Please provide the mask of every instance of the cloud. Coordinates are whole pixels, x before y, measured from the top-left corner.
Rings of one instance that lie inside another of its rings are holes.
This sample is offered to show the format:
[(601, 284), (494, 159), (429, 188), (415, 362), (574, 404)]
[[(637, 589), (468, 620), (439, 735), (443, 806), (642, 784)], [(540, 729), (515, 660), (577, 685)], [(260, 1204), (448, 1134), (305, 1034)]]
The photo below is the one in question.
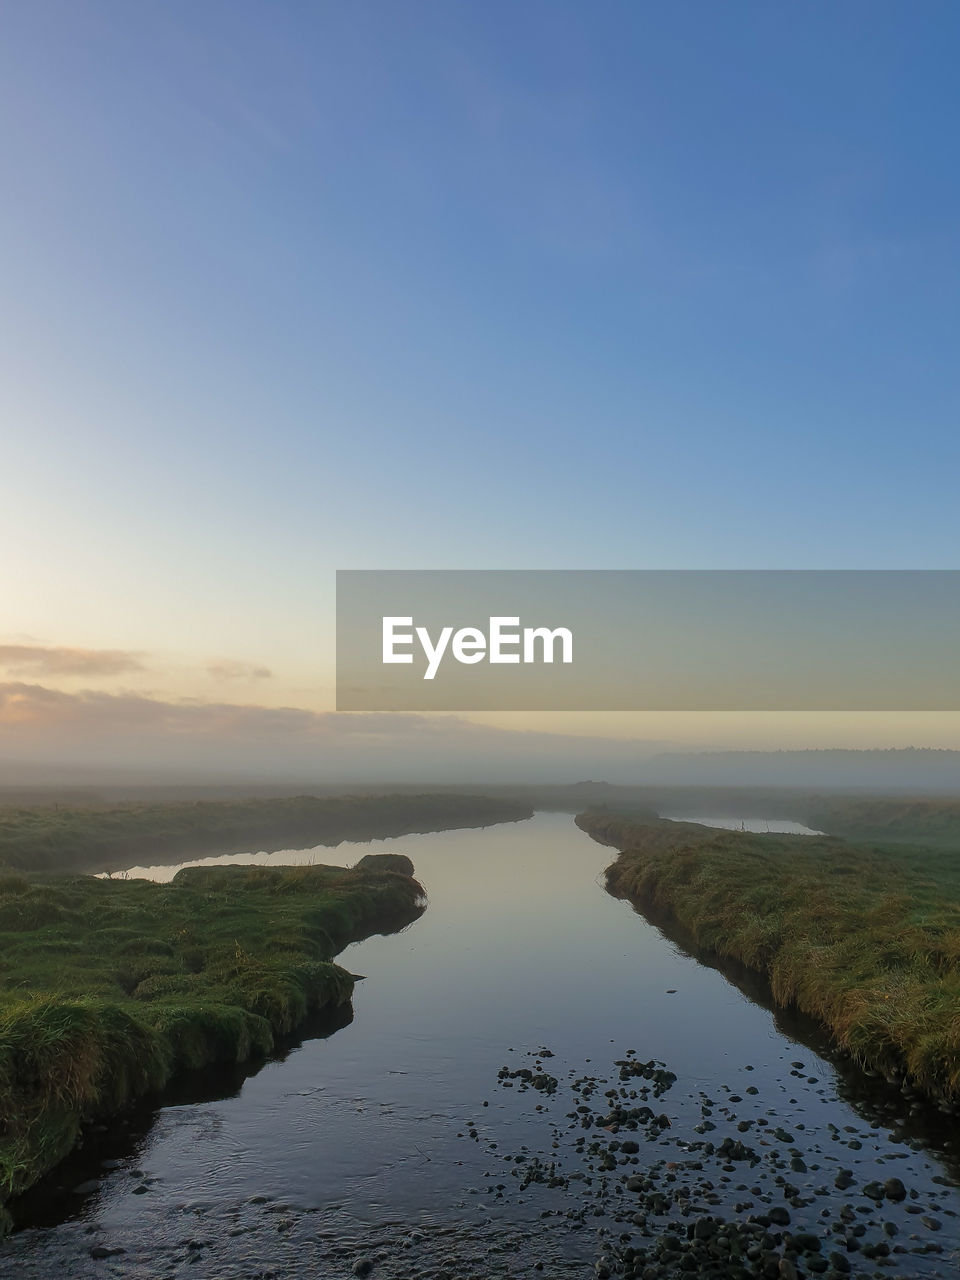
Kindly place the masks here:
[(55, 676), (76, 675), (88, 677), (117, 675), (144, 669), (138, 653), (120, 650), (95, 650), (65, 647), (51, 647), (21, 644), (0, 644), (0, 667), (12, 674), (33, 674), (43, 676)]
[(75, 726), (85, 733), (131, 730), (204, 736), (254, 735), (271, 736), (277, 733), (297, 737), (365, 736), (416, 730), (423, 731), (456, 718), (432, 719), (425, 716), (387, 713), (348, 714), (333, 712), (316, 712), (298, 708), (253, 706), (189, 699), (166, 701), (134, 693), (115, 694), (92, 690), (69, 692), (22, 682), (0, 683), (0, 733), (14, 725), (19, 729), (54, 730), (61, 735)]
[(437, 782), (441, 781), (635, 776), (638, 756), (649, 757), (652, 744), (505, 729), (440, 714), (319, 712), (293, 707), (273, 707), (192, 700), (167, 701), (131, 692), (113, 693), (91, 690), (69, 692), (24, 682), (0, 682), (0, 784), (26, 765), (46, 770), (48, 778), (82, 769), (93, 779), (123, 770), (157, 779), (252, 778), (275, 780)]
[(272, 678), (273, 672), (265, 666), (227, 659), (222, 659), (210, 663), (206, 668), (208, 675), (217, 680), (256, 680)]

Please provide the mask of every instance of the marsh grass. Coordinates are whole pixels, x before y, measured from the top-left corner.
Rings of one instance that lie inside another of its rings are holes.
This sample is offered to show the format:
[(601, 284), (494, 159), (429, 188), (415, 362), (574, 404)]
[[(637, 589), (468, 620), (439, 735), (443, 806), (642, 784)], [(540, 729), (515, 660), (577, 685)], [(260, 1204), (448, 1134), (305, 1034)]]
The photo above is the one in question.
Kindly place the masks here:
[(704, 948), (757, 970), (767, 978), (778, 1005), (795, 1006), (825, 1024), (841, 1047), (865, 1066), (890, 1075), (904, 1074), (932, 1097), (960, 1100), (960, 860), (954, 852), (903, 845), (849, 844), (836, 838), (716, 831), (690, 823), (638, 823), (622, 815), (597, 812), (579, 815), (577, 824), (594, 837), (622, 851), (606, 874), (609, 890), (644, 907), (669, 914)]
[(400, 793), (379, 795), (301, 796), (285, 798), (77, 807), (0, 808), (0, 865), (16, 869), (96, 872), (116, 870), (150, 858), (158, 863), (183, 860), (185, 851), (193, 856), (252, 847), (268, 851), (337, 844), (345, 840), (362, 840), (527, 819), (533, 812), (527, 804), (481, 795)]
[(960, 849), (960, 802), (953, 797), (867, 797), (820, 796), (807, 799), (798, 806), (803, 814), (801, 821), (814, 828), (851, 840), (883, 844), (899, 842), (956, 852)]
[(113, 1114), (146, 1093), (162, 1088), (177, 1071), (269, 1053), (276, 1036), (289, 1032), (312, 1011), (349, 1000), (354, 978), (330, 959), (352, 939), (407, 924), (422, 911), (423, 890), (411, 877), (381, 868), (219, 866), (182, 869), (169, 884), (79, 876), (33, 877), (10, 874), (0, 877), (0, 1201), (28, 1187), (70, 1151), (85, 1121)]

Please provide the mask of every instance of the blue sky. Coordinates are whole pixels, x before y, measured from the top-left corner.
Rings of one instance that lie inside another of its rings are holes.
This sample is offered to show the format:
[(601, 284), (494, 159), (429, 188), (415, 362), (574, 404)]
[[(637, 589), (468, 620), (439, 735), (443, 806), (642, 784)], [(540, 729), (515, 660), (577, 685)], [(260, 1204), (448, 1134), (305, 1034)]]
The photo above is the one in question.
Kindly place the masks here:
[(162, 652), (157, 690), (204, 693), (187, 669), (205, 654), (268, 664), (287, 699), (324, 700), (335, 567), (955, 567), (957, 521), (960, 174), (954, 159), (960, 10), (948, 3), (370, 4), (7, 0), (0, 57), (0, 240), (4, 286), (0, 300), (0, 523), (6, 580), (0, 627), (7, 640)]

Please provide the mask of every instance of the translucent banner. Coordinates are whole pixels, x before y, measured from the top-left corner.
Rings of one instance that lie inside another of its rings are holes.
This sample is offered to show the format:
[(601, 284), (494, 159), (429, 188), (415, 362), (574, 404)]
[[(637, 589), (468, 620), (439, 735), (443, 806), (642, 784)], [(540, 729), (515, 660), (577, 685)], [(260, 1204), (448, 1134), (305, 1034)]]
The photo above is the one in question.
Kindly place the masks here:
[(960, 710), (960, 570), (804, 571), (583, 571), (426, 571), (340, 571), (337, 575), (337, 706), (339, 710), (592, 710)]

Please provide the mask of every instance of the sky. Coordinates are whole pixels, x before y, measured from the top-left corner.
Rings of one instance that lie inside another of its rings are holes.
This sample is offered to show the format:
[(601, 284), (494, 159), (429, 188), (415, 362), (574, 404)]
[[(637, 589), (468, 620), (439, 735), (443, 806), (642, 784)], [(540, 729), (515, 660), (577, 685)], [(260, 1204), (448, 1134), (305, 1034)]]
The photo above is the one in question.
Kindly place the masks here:
[[(960, 171), (956, 159), (958, 7), (947, 3), (674, 4), (249, 2), (245, 0), (0, 0), (0, 165), (0, 738), (12, 760), (27, 727), (53, 759), (65, 721), (138, 723), (151, 757), (169, 759), (186, 708), (325, 716), (333, 706), (333, 579), (336, 568), (956, 568), (960, 297)], [(658, 744), (960, 745), (957, 717), (832, 722), (475, 715), (499, 730), (627, 735)]]

